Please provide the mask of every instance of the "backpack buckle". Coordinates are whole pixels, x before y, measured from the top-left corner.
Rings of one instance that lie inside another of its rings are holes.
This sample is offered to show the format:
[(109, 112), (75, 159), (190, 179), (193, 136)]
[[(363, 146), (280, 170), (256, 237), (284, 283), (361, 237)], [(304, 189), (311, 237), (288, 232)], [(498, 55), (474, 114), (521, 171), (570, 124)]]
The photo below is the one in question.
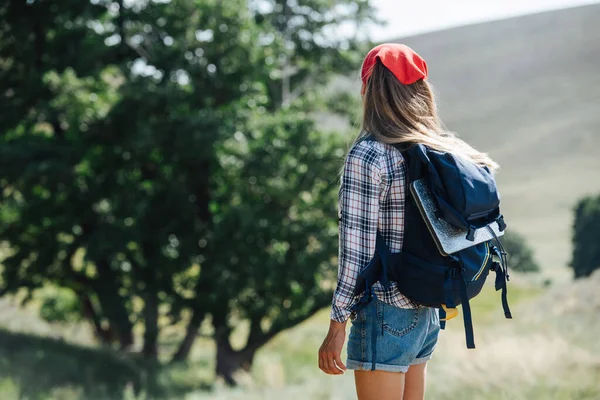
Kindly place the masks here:
[(496, 219), (496, 221), (498, 225), (500, 231), (504, 231), (505, 230), (507, 226), (505, 222), (502, 214), (500, 214)]
[(457, 279), (461, 274), (461, 269), (457, 268), (453, 268), (449, 270), (448, 271), (448, 277), (452, 279)]
[(467, 234), (466, 239), (470, 241), (474, 241), (475, 239), (475, 234), (476, 228), (473, 226), (469, 226), (469, 228)]
[(490, 267), (490, 271), (495, 272), (500, 269), (500, 264), (498, 262), (494, 261)]
[(493, 244), (490, 249), (493, 254), (500, 259), (502, 258), (502, 254), (500, 250), (499, 250), (497, 246), (493, 246)]

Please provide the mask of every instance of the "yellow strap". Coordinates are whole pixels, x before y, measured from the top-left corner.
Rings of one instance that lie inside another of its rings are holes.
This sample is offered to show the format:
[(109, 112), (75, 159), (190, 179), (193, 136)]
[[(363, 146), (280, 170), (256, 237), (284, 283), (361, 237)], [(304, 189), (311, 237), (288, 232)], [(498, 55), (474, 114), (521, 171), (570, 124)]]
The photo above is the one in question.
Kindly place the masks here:
[(446, 321), (455, 318), (458, 314), (458, 309), (456, 308), (448, 308), (443, 304), (442, 303), (442, 307), (446, 314), (446, 318), (440, 319), (444, 321)]

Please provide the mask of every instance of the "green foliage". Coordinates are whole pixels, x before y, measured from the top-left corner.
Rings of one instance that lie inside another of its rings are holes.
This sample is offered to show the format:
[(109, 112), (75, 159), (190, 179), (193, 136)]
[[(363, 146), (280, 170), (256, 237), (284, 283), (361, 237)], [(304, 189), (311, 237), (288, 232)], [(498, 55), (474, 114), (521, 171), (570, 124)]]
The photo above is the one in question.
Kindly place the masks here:
[[(219, 352), (238, 361), (223, 364), (233, 368), (252, 361), (253, 353), (279, 332), (295, 325), (329, 303), (335, 248), (335, 198), (342, 145), (335, 135), (319, 132), (310, 117), (324, 105), (317, 95), (331, 75), (358, 67), (361, 42), (335, 33), (340, 24), (357, 23), (373, 18), (369, 0), (246, 1), (174, 0), (170, 2), (72, 1), (9, 2), (0, 6), (0, 91), (4, 108), (0, 116), (0, 241), (8, 244), (1, 273), (0, 295), (33, 290), (49, 285), (65, 289), (44, 300), (41, 313), (52, 321), (83, 317), (92, 323), (99, 341), (125, 350), (134, 344), (134, 325), (144, 325), (143, 355), (156, 360), (161, 329), (182, 322), (188, 323), (186, 336), (174, 358), (185, 359), (202, 321), (210, 315)], [(246, 347), (234, 351), (229, 344), (232, 317), (249, 319), (251, 325)], [(219, 373), (229, 375), (233, 371), (218, 369)]]
[(600, 236), (600, 196), (590, 196), (579, 201), (574, 210), (574, 219), (572, 243), (573, 243), (573, 251), (572, 260), (570, 265), (574, 272), (575, 278), (584, 277), (588, 276), (597, 269), (600, 269), (600, 244), (598, 240)]
[(534, 257), (534, 253), (531, 247), (526, 241), (525, 237), (516, 232), (508, 230), (501, 239), (503, 245), (508, 255), (509, 268), (515, 271), (526, 272), (539, 272), (540, 268)]
[(79, 321), (81, 316), (80, 304), (76, 294), (72, 290), (65, 288), (46, 288), (40, 298), (42, 301), (40, 308), (40, 317), (49, 322), (70, 323)]
[(261, 320), (265, 316), (273, 328), (287, 325), (289, 320), (302, 320), (304, 315), (312, 314), (328, 301), (329, 294), (322, 287), (333, 278), (331, 265), (332, 251), (336, 247), (337, 231), (334, 218), (338, 168), (343, 155), (336, 137), (318, 132), (304, 111), (292, 109), (262, 116), (253, 121), (248, 133), (237, 132), (233, 138), (223, 143), (222, 176), (218, 181), (214, 203), (215, 224), (213, 245), (221, 249), (227, 248), (230, 243), (235, 243), (235, 249), (220, 251), (212, 255), (213, 262), (227, 272), (222, 278), (227, 291), (218, 293), (218, 297), (225, 296), (224, 301), (234, 300), (246, 318)]

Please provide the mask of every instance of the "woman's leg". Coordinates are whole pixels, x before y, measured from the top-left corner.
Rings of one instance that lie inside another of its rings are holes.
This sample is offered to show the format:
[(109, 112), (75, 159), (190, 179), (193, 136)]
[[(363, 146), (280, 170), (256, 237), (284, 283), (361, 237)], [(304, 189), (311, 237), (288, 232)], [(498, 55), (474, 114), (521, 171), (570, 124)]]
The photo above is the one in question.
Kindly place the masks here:
[(406, 374), (398, 372), (376, 371), (367, 371), (357, 370), (355, 373), (355, 382), (358, 400), (403, 400), (404, 387)]
[(427, 363), (423, 363), (410, 366), (408, 371), (405, 375), (404, 394), (403, 400), (424, 400), (426, 381), (426, 367)]

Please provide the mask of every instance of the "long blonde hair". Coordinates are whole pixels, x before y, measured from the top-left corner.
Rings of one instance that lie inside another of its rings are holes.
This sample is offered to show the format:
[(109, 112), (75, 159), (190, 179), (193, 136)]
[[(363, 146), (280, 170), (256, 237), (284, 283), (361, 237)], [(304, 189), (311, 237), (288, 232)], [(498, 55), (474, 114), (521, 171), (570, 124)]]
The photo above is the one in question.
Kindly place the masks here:
[(362, 129), (358, 139), (368, 134), (373, 135), (380, 142), (391, 144), (399, 144), (409, 146), (413, 144), (423, 144), (434, 150), (450, 153), (479, 165), (488, 167), (493, 171), (499, 168), (498, 164), (491, 159), (488, 155), (475, 149), (444, 128), (438, 116), (435, 100), (431, 86), (426, 80), (421, 79), (410, 85), (404, 85), (378, 60), (363, 91), (363, 108)]

